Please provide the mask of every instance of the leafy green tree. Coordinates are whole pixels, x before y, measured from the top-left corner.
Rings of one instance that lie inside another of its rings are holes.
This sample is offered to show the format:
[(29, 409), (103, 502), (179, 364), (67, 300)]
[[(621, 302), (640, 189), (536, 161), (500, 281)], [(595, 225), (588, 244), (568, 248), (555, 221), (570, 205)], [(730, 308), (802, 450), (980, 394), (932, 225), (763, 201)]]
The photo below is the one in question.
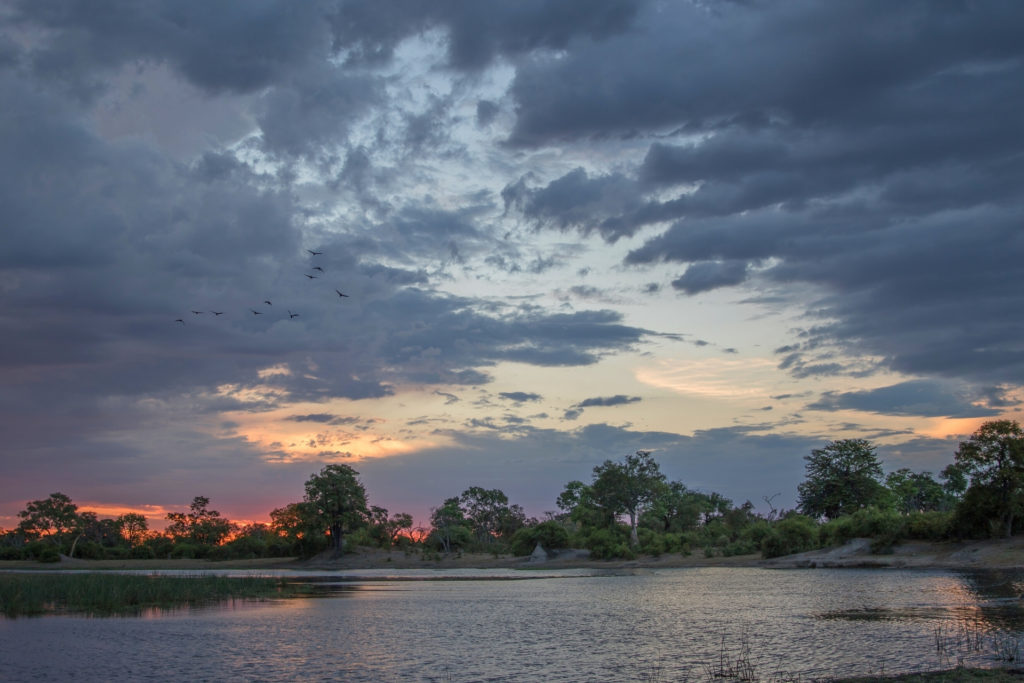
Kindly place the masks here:
[(412, 515), (408, 513), (393, 513), (387, 520), (386, 527), (389, 543), (392, 546), (398, 543), (401, 538), (410, 534), (413, 527), (414, 521)]
[(663, 490), (665, 477), (660, 471), (659, 465), (651, 456), (650, 451), (638, 451), (634, 454), (627, 455), (621, 462), (606, 461), (594, 469), (594, 480), (591, 486), (592, 497), (597, 504), (614, 515), (628, 514), (630, 522), (630, 544), (634, 547), (638, 545), (637, 524), (639, 517), (652, 503)]
[(499, 489), (486, 489), (474, 486), (467, 489), (460, 496), (459, 500), (461, 508), (478, 544), (485, 547), (510, 538), (516, 531), (525, 525), (526, 515), (520, 506), (509, 504), (506, 494)]
[(327, 544), (325, 531), (316, 516), (316, 511), (310, 503), (304, 501), (289, 504), (284, 507), (275, 509), (270, 513), (271, 521), (271, 529), (278, 537), (283, 539), (293, 553), (302, 557), (310, 557), (324, 550)]
[(988, 499), (988, 504), (994, 511), (1000, 525), (1002, 535), (1009, 538), (1012, 534), (1014, 521), (1024, 505), (1024, 432), (1016, 421), (999, 420), (984, 423), (967, 441), (960, 442), (955, 458), (955, 465), (971, 479), (967, 496), (974, 499)]
[(342, 554), (345, 534), (365, 524), (369, 513), (367, 506), (365, 489), (358, 479), (358, 472), (346, 464), (329, 464), (305, 483), (305, 500), (312, 506), (316, 517), (327, 530), (335, 556)]
[(508, 507), (508, 499), (505, 493), (498, 489), (485, 489), (481, 487), (474, 486), (467, 489), (460, 495), (459, 503), (478, 543), (482, 545), (492, 544), (496, 539), (501, 515)]
[(139, 513), (125, 513), (115, 518), (115, 525), (120, 535), (129, 547), (134, 547), (142, 541), (148, 531), (148, 521), (145, 516)]
[(454, 548), (458, 548), (472, 537), (472, 533), (469, 522), (466, 518), (463, 510), (460, 505), (460, 498), (453, 497), (445, 500), (440, 507), (432, 509), (431, 522), (433, 529), (432, 536), (446, 553), (450, 553)]
[(46, 538), (58, 546), (62, 544), (75, 530), (79, 523), (78, 508), (66, 494), (55, 492), (45, 499), (28, 502), (26, 508), (17, 514), (22, 519), (17, 528), (29, 539)]
[(556, 500), (556, 504), (570, 520), (585, 528), (603, 528), (612, 526), (615, 522), (615, 512), (602, 506), (595, 500), (593, 488), (577, 480), (573, 480), (566, 484), (565, 488)]
[(881, 483), (882, 470), (873, 445), (865, 439), (846, 439), (827, 443), (824, 448), (814, 450), (806, 458), (806, 479), (798, 487), (798, 509), (810, 517), (832, 519), (885, 500), (886, 490)]
[(690, 490), (681, 482), (673, 481), (661, 488), (641, 518), (642, 523), (657, 531), (677, 533), (695, 530), (706, 516), (710, 516), (715, 507), (710, 495)]
[(930, 472), (913, 473), (909, 468), (901, 468), (886, 475), (885, 484), (892, 494), (897, 510), (905, 514), (916, 512), (931, 511), (950, 508), (954, 501), (941, 484), (932, 477)]
[(177, 542), (185, 542), (201, 546), (215, 546), (219, 544), (233, 532), (235, 526), (217, 511), (208, 509), (209, 499), (203, 496), (196, 496), (191, 503), (188, 512), (174, 512), (166, 514), (166, 518), (170, 523), (164, 531)]

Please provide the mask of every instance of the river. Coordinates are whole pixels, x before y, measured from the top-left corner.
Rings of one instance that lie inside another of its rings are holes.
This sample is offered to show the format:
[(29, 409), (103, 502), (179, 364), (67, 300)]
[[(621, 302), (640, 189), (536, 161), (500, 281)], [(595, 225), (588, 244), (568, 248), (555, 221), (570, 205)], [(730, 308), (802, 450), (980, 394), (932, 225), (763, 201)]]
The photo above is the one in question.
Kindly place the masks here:
[(1023, 657), (1024, 609), (1019, 599), (1024, 587), (1024, 574), (1008, 572), (958, 572), (942, 570), (772, 570), (756, 568), (700, 568), (599, 572), (581, 571), (417, 572), (361, 572), (358, 577), (324, 571), (304, 579), (322, 584), (324, 596), (231, 604), (126, 617), (97, 618), (70, 616), (0, 619), (0, 680), (153, 681), (660, 681), (705, 680), (728, 669), (743, 670), (762, 680), (798, 677), (802, 679), (929, 670), (964, 663), (998, 667), (1001, 657)]

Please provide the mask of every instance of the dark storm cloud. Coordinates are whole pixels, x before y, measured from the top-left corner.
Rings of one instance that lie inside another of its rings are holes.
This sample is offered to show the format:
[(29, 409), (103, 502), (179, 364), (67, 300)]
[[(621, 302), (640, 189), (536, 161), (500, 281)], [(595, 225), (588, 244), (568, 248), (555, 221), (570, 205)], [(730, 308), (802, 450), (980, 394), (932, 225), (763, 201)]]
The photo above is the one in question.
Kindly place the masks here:
[(727, 261), (725, 262), (699, 262), (689, 266), (683, 275), (671, 283), (674, 288), (691, 295), (725, 286), (738, 284), (744, 281), (747, 276), (748, 265), (741, 261)]
[[(964, 378), (979, 385), (1024, 382), (1024, 354), (1016, 342), (1022, 327), (1004, 312), (1022, 307), (1024, 247), (1017, 237), (1024, 214), (1018, 189), (1024, 180), (1024, 123), (1016, 113), (1024, 104), (1024, 50), (1015, 35), (1024, 23), (1024, 7), (1006, 2), (991, 5), (912, 3), (760, 3), (682, 4), (638, 15), (637, 30), (574, 46), (557, 60), (536, 59), (518, 70), (513, 88), (518, 118), (510, 142), (524, 147), (660, 135), (633, 170), (573, 171), (535, 188), (520, 180), (504, 189), (506, 204), (542, 225), (599, 234), (611, 243), (646, 226), (669, 225), (628, 254), (626, 264), (680, 263), (687, 268), (671, 284), (687, 296), (746, 283), (781, 287), (807, 282), (821, 291), (799, 345), (782, 364), (797, 376), (863, 374), (882, 367), (908, 374)], [(882, 365), (839, 363), (836, 353), (884, 358)], [(656, 62), (677, 68), (651, 69)]]
[(97, 3), (86, 0), (68, 0), (57, 3), (22, 0), (14, 4), (13, 22), (45, 28), (50, 34), (30, 51), (33, 68), (41, 75), (87, 84), (95, 77), (94, 69), (108, 69), (142, 60), (169, 64), (194, 83), (208, 90), (250, 91), (267, 86), (295, 67), (306, 64), (313, 54), (325, 53), (331, 42), (330, 30), (323, 17), (328, 2), (293, 3), (286, 1), (209, 3), (165, 0), (125, 3)]
[(377, 62), (389, 60), (397, 44), (405, 37), (433, 28), (445, 29), (449, 64), (455, 68), (474, 70), (485, 66), (498, 56), (512, 57), (540, 49), (561, 50), (578, 38), (600, 39), (627, 30), (643, 2), (620, 0), (570, 0), (554, 3), (543, 0), (518, 0), (514, 2), (480, 3), (469, 0), (446, 0), (428, 3), (405, 0), (349, 0), (337, 3), (337, 10), (331, 18), (337, 43), (350, 51), (350, 59), (359, 62)]
[(963, 388), (950, 382), (916, 380), (871, 390), (851, 392), (826, 392), (819, 400), (807, 405), (805, 409), (829, 411), (855, 410), (889, 415), (935, 417), (968, 418), (993, 417), (999, 414), (998, 410), (980, 404), (983, 396), (965, 396)]

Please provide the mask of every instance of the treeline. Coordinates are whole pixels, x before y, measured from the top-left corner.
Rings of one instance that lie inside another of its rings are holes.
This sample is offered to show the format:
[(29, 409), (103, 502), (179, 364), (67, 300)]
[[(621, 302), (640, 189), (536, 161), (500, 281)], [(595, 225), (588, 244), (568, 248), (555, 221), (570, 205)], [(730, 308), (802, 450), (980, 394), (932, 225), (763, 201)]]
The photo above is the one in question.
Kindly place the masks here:
[(539, 544), (549, 550), (569, 547), (589, 549), (594, 558), (631, 558), (639, 554), (702, 553), (706, 556), (760, 553), (767, 558), (840, 544), (857, 537), (870, 537), (875, 552), (885, 552), (902, 539), (937, 540), (1010, 536), (1024, 527), (1024, 432), (1015, 421), (988, 421), (957, 448), (951, 463), (937, 475), (902, 468), (885, 475), (874, 445), (863, 438), (833, 441), (805, 456), (805, 480), (798, 485), (797, 507), (792, 510), (776, 510), (770, 497), (763, 498), (769, 511), (758, 513), (749, 500), (738, 506), (720, 494), (692, 490), (680, 481), (668, 481), (650, 452), (642, 451), (594, 467), (589, 482), (570, 481), (556, 500), (557, 512), (546, 513), (544, 521), (530, 518), (500, 490), (471, 487), (432, 510), (429, 528), (414, 528), (412, 516), (369, 505), (357, 472), (347, 465), (328, 465), (306, 482), (303, 500), (272, 511), (270, 524), (236, 525), (210, 509), (208, 498), (196, 497), (188, 511), (168, 514), (164, 532), (151, 531), (144, 516), (132, 512), (113, 519), (98, 519), (94, 513), (80, 511), (64, 493), (28, 503), (17, 528), (0, 534), (0, 559), (58, 560), (59, 553), (88, 558), (239, 558), (309, 556), (327, 552), (337, 555), (355, 546), (399, 549), (429, 557), (466, 552), (527, 555)]

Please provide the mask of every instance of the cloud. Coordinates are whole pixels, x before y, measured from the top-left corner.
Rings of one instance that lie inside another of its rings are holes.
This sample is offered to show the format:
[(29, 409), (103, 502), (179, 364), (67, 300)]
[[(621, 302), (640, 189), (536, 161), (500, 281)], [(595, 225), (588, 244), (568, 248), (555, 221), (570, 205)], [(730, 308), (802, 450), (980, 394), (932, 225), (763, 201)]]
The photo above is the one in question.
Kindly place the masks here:
[(727, 262), (700, 262), (689, 266), (683, 275), (671, 283), (674, 288), (691, 295), (725, 286), (740, 284), (747, 279), (748, 264), (741, 261), (729, 261)]
[(516, 392), (500, 392), (499, 397), (518, 403), (533, 402), (542, 400), (542, 395), (535, 393), (518, 391)]
[(616, 395), (608, 397), (594, 397), (585, 399), (566, 409), (563, 415), (563, 419), (567, 421), (572, 421), (578, 419), (583, 412), (585, 408), (594, 407), (609, 407), (628, 404), (642, 401), (642, 397), (636, 396)]
[[(876, 8), (797, 2), (781, 8), (755, 3), (681, 6), (665, 14), (641, 10), (636, 20), (645, 32), (627, 32), (575, 47), (557, 61), (536, 60), (518, 71), (512, 90), (519, 109), (510, 144), (531, 148), (585, 141), (595, 145), (668, 130), (664, 139), (652, 141), (643, 156), (604, 172), (576, 169), (533, 189), (519, 183), (506, 188), (506, 200), (527, 218), (564, 231), (597, 232), (610, 243), (649, 227), (655, 232), (627, 254), (626, 265), (687, 264), (687, 270), (671, 284), (692, 297), (728, 285), (775, 290), (801, 283), (821, 294), (810, 309), (806, 345), (788, 366), (796, 378), (873, 371), (837, 361), (838, 355), (885, 358), (876, 367), (911, 375), (959, 378), (979, 385), (1024, 381), (1024, 356), (1013, 342), (1018, 330), (999, 312), (1021, 307), (1021, 295), (1003, 284), (1024, 279), (1022, 248), (1015, 236), (1024, 208), (1015, 188), (1024, 177), (1013, 141), (1024, 139), (1021, 121), (1008, 113), (1024, 95), (1011, 85), (1022, 77), (1023, 55), (1003, 20), (1023, 10), (1003, 3), (1003, 17), (969, 7), (901, 5), (886, 16), (905, 28), (896, 34), (858, 30)], [(668, 62), (701, 68), (651, 69), (650, 64)], [(971, 122), (990, 121), (983, 131)]]
[(979, 396), (970, 397), (965, 394), (964, 388), (953, 383), (927, 380), (913, 380), (871, 390), (848, 392), (827, 392), (816, 401), (805, 407), (810, 410), (836, 411), (841, 410), (854, 410), (888, 415), (963, 418), (992, 417), (998, 415), (999, 411), (981, 404)]
[(584, 399), (576, 405), (581, 408), (600, 406), (604, 407), (629, 404), (643, 400), (638, 396), (627, 396), (622, 394), (608, 397), (596, 397)]

